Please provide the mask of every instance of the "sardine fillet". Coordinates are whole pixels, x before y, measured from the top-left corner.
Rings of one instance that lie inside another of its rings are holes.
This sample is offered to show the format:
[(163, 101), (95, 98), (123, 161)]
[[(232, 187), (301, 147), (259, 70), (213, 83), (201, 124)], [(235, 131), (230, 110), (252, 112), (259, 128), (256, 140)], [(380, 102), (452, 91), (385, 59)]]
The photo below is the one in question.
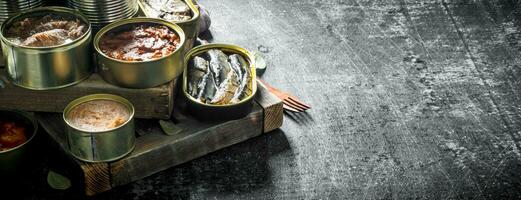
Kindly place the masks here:
[(242, 58), (242, 56), (235, 54), (229, 56), (230, 64), (231, 64), (231, 68), (234, 70), (238, 77), (238, 81), (242, 80), (244, 72), (243, 65), (246, 65), (246, 61)]
[(208, 68), (209, 62), (204, 59), (198, 56), (196, 56), (191, 62), (190, 64), (190, 68), (188, 76), (189, 80), (188, 89), (189, 94), (195, 98), (197, 98), (197, 95), (202, 88), (197, 87), (199, 83), (203, 81), (203, 78), (206, 73), (208, 73)]
[(215, 77), (214, 77), (216, 84), (220, 86), (225, 80), (227, 76), (232, 69), (230, 64), (228, 61), (228, 56), (221, 51), (222, 50), (213, 49), (208, 51), (207, 52), (207, 53), (210, 58), (210, 69), (213, 73)]
[(220, 104), (218, 105), (226, 104), (230, 103), (239, 86), (237, 83), (237, 75), (232, 71), (230, 71), (227, 77), (223, 83), (222, 82), (220, 86), (214, 97), (210, 103), (215, 104)]
[(232, 66), (236, 66), (240, 69), (243, 74), (242, 79), (240, 82), (240, 84), (239, 88), (235, 94), (230, 102), (233, 103), (237, 103), (246, 97), (250, 95), (251, 95), (252, 91), (251, 85), (250, 83), (252, 79), (251, 71), (250, 67), (247, 62), (246, 62), (242, 56), (235, 54), (230, 56), (230, 58)]
[(210, 71), (208, 69), (208, 72), (203, 76), (202, 81), (197, 85), (200, 90), (197, 96), (197, 100), (204, 103), (211, 102), (214, 97), (217, 90), (217, 87), (215, 83), (214, 77)]
[(56, 45), (61, 44), (67, 39), (68, 32), (66, 30), (62, 29), (52, 29), (54, 30), (50, 30), (35, 34), (26, 39), (22, 44), (22, 45), (27, 46), (52, 46)]

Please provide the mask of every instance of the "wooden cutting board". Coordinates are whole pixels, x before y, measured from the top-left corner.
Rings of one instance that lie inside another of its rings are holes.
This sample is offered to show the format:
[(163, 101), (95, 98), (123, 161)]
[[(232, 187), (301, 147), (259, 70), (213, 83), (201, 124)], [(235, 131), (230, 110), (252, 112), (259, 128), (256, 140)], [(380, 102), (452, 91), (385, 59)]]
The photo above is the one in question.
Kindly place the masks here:
[(12, 109), (29, 111), (61, 113), (68, 103), (75, 99), (86, 95), (98, 93), (106, 93), (118, 95), (128, 99), (134, 105), (140, 105), (135, 107), (136, 113), (136, 117), (141, 118), (145, 118), (168, 119), (171, 115), (173, 109), (174, 99), (174, 88), (176, 88), (177, 81), (172, 81), (166, 84), (157, 87), (145, 89), (131, 89), (118, 87), (107, 83), (97, 74), (92, 74), (87, 80), (83, 81), (76, 85), (60, 89), (40, 91), (26, 89), (17, 86), (10, 83), (6, 75), (5, 70), (0, 69), (0, 82), (4, 82), (5, 88), (0, 87), (0, 109)]
[(38, 113), (37, 117), (41, 125), (60, 148), (72, 161), (74, 167), (72, 171), (76, 171), (86, 195), (94, 195), (143, 178), (169, 168), (189, 161), (218, 150), (244, 141), (281, 127), (283, 122), (283, 106), (281, 100), (274, 96), (259, 82), (257, 94), (252, 112), (244, 118), (230, 121), (212, 122), (205, 122), (197, 120), (185, 111), (185, 101), (177, 98), (172, 118), (176, 125), (183, 130), (178, 134), (171, 136), (165, 135), (162, 131), (157, 120), (136, 119), (137, 140), (135, 149), (130, 155), (118, 161), (106, 163), (86, 163), (75, 159), (69, 154), (65, 126), (60, 114), (46, 113)]

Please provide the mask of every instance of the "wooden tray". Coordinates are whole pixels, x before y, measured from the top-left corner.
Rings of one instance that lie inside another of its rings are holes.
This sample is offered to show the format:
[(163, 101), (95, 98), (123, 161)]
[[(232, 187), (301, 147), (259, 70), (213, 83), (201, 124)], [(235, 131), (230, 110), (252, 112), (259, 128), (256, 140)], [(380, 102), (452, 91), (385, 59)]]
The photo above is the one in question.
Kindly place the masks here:
[(38, 113), (37, 117), (41, 125), (67, 156), (71, 158), (82, 180), (85, 194), (90, 196), (143, 178), (166, 169), (186, 162), (218, 150), (273, 130), (282, 126), (283, 118), (283, 110), (282, 101), (268, 92), (264, 85), (259, 82), (259, 89), (252, 112), (246, 117), (237, 120), (217, 122), (202, 122), (183, 112), (185, 105), (184, 100), (177, 100), (172, 119), (183, 131), (177, 135), (169, 136), (165, 135), (160, 128), (157, 120), (146, 120), (140, 119), (136, 120), (138, 137), (135, 150), (128, 156), (116, 162), (104, 163), (87, 163), (74, 159), (69, 155), (64, 123), (60, 114), (44, 113)]
[(141, 118), (145, 118), (168, 119), (171, 115), (174, 105), (174, 96), (173, 92), (176, 87), (177, 81), (171, 81), (171, 82), (157, 87), (145, 89), (131, 89), (123, 88), (108, 84), (98, 74), (93, 74), (86, 80), (76, 85), (60, 89), (40, 91), (31, 90), (19, 87), (11, 84), (6, 76), (5, 71), (0, 68), (0, 81), (5, 86), (0, 88), (0, 109), (11, 109), (41, 112), (50, 112), (61, 113), (68, 103), (77, 98), (87, 95), (97, 93), (107, 93), (121, 96), (129, 100), (134, 105), (140, 105), (135, 107), (136, 113), (136, 117)]

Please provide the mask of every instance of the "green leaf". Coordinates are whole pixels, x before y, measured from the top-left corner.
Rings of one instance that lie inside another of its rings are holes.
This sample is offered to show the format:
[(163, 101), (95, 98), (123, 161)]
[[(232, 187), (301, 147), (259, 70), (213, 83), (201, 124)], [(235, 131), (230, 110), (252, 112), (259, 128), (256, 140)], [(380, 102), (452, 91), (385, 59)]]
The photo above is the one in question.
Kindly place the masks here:
[(173, 135), (179, 134), (183, 129), (175, 125), (172, 121), (168, 120), (160, 120), (159, 122), (160, 126), (165, 134), (168, 135), (172, 136)]
[(69, 179), (66, 177), (53, 171), (49, 171), (48, 173), (47, 180), (49, 186), (54, 189), (61, 190), (65, 190), (71, 187), (71, 183)]

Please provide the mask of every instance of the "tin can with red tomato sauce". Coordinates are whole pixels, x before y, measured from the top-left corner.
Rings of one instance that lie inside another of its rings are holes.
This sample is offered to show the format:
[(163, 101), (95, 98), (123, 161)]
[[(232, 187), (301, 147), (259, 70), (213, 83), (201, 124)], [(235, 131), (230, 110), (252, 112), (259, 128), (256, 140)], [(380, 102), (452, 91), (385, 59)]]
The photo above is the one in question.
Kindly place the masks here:
[[(0, 177), (17, 174), (15, 172), (22, 168), (25, 160), (23, 159), (31, 157), (27, 156), (30, 151), (32, 144), (33, 139), (38, 131), (38, 124), (33, 116), (28, 113), (20, 111), (0, 111), (0, 119), (2, 122), (2, 124), (11, 123), (23, 132), (23, 142), (16, 142), (16, 145), (12, 146), (8, 144), (9, 148), (3, 148), (0, 151)], [(10, 141), (7, 143), (13, 143), (11, 139), (5, 139)], [(0, 130), (2, 135), (4, 130)], [(12, 135), (7, 137), (13, 137)]]
[[(186, 20), (181, 20), (181, 21), (170, 19), (165, 19), (178, 25), (182, 28), (185, 33), (186, 37), (186, 42), (183, 48), (185, 53), (189, 51), (193, 46), (196, 39), (199, 33), (199, 21), (201, 20), (201, 16), (199, 10), (193, 0), (182, 0), (187, 6), (190, 10), (190, 19)], [(164, 13), (157, 12), (157, 10), (162, 10), (164, 6), (160, 3), (161, 7), (153, 7), (152, 1), (144, 0), (138, 0), (139, 6), (144, 16), (148, 17), (157, 18), (165, 18), (160, 16)], [(157, 2), (162, 2), (160, 1), (154, 1), (158, 6)]]
[[(185, 35), (182, 29), (177, 25), (161, 19), (151, 18), (134, 18), (117, 21), (106, 26), (97, 33), (94, 39), (94, 44), (99, 72), (105, 81), (118, 86), (129, 88), (148, 88), (160, 85), (168, 82), (179, 76), (183, 70), (183, 48), (185, 41)], [(168, 45), (168, 40), (172, 43)], [(173, 44), (176, 48), (171, 48)]]

